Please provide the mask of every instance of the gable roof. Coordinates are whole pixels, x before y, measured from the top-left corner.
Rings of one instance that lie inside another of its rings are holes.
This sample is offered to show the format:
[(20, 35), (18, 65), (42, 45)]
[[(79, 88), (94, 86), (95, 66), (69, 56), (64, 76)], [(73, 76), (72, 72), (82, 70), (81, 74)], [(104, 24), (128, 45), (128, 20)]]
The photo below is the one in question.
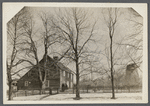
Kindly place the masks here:
[(65, 66), (60, 62), (57, 63), (57, 64), (60, 69), (67, 72), (74, 74), (76, 73), (74, 72), (67, 67)]
[[(74, 72), (67, 67), (62, 64), (64, 63), (58, 62), (57, 65), (62, 71), (64, 71), (74, 74), (76, 73)], [(47, 56), (47, 59), (50, 61), (54, 62), (54, 58), (53, 60), (50, 56)], [(30, 70), (23, 75), (20, 79), (24, 76), (34, 68), (34, 65)], [(44, 58), (42, 58), (39, 63), (42, 64), (44, 62)]]
[[(76, 73), (74, 72), (67, 67), (62, 64), (64, 63), (58, 62), (57, 61), (57, 65), (61, 70), (74, 74)], [(52, 62), (56, 61), (54, 59), (47, 55), (47, 59)], [(43, 63), (44, 61), (44, 56), (43, 59), (41, 59), (40, 63)]]
[[(57, 61), (57, 65), (61, 70), (74, 74), (76, 73), (74, 72), (67, 67), (62, 64), (64, 63), (58, 62)], [(54, 58), (53, 60), (50, 56), (47, 56), (47, 59), (54, 62)], [(41, 62), (43, 60), (42, 58)]]

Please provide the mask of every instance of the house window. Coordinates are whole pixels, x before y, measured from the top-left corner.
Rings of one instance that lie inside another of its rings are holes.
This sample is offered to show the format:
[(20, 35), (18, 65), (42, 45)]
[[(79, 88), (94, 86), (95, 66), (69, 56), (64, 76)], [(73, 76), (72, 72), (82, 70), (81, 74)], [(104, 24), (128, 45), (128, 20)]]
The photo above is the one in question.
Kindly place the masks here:
[(67, 87), (70, 88), (69, 83), (69, 81), (67, 81)]
[(73, 86), (73, 83), (71, 81), (70, 83), (70, 88), (74, 87)]
[(69, 74), (71, 73), (68, 73), (68, 77), (69, 79)]
[(25, 86), (28, 86), (28, 81), (25, 81), (24, 85), (25, 83)]
[(72, 77), (71, 79), (73, 82), (74, 78), (74, 75), (72, 73)]
[(63, 71), (63, 76), (65, 76), (65, 71)]
[(47, 87), (49, 87), (49, 80), (46, 80), (45, 85)]
[(72, 74), (70, 74), (70, 79), (72, 79)]

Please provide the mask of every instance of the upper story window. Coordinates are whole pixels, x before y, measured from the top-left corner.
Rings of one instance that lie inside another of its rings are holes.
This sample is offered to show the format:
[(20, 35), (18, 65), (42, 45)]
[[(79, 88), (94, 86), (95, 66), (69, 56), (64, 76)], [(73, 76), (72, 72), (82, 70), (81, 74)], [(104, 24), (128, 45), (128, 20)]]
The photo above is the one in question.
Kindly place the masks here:
[(69, 79), (69, 74), (71, 73), (68, 73), (68, 77)]
[(70, 78), (72, 79), (72, 74), (70, 74)]
[(28, 86), (29, 84), (29, 82), (27, 81), (25, 81), (24, 86)]
[(65, 76), (65, 71), (63, 71), (63, 76)]

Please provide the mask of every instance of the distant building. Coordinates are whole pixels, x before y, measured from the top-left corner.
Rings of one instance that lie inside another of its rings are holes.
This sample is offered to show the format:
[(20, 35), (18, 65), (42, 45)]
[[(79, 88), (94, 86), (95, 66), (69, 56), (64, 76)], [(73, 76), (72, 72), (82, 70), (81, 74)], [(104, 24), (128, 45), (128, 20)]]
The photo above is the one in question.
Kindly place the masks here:
[[(51, 88), (57, 88), (61, 89), (63, 84), (67, 84), (68, 88), (72, 88), (73, 86), (74, 72), (72, 71), (61, 63), (62, 62), (59, 62), (55, 64), (53, 64), (58, 58), (57, 56), (53, 57), (53, 60), (51, 57), (47, 56), (47, 70), (48, 70), (46, 74), (46, 78), (45, 87), (46, 89)], [(37, 90), (41, 89), (41, 82), (39, 78), (39, 73), (36, 66), (35, 66), (27, 72), (24, 76), (19, 79), (17, 84), (18, 90)], [(42, 67), (44, 66), (44, 59), (42, 59), (39, 63), (41, 68)], [(42, 75), (44, 75), (44, 71), (42, 71)]]
[(125, 78), (125, 82), (126, 84), (124, 85), (129, 86), (138, 86), (140, 81), (140, 80), (137, 68), (138, 68), (136, 64), (130, 64), (128, 65), (127, 65)]

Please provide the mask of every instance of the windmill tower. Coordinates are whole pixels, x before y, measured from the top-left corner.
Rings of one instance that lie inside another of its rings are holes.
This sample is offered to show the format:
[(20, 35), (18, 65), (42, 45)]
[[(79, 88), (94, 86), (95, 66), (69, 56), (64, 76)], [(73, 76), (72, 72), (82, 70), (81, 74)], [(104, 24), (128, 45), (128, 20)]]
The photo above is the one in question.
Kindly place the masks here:
[(130, 89), (131, 86), (137, 86), (138, 85), (140, 80), (137, 68), (138, 68), (136, 64), (132, 63), (134, 64), (131, 64), (127, 65), (125, 79), (125, 85)]

